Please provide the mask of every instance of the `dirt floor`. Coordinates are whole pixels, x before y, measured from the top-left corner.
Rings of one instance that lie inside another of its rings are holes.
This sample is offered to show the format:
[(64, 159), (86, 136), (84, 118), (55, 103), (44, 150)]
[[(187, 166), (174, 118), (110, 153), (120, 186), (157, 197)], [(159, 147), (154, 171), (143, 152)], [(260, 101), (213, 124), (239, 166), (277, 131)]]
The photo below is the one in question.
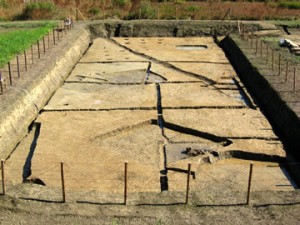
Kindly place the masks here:
[[(10, 197), (2, 198), (1, 222), (8, 225), (9, 213), (19, 215), (10, 220), (14, 224), (22, 221), (26, 224), (34, 214), (33, 225), (50, 217), (54, 224), (198, 224), (202, 222), (206, 224), (223, 224), (230, 220), (232, 224), (250, 223), (261, 224), (297, 224), (300, 219), (296, 212), (299, 208), (299, 193), (295, 190), (296, 186), (288, 175), (284, 166), (278, 164), (286, 155), (281, 142), (273, 131), (271, 126), (246, 90), (220, 48), (215, 44), (212, 38), (124, 38), (102, 39), (94, 39), (93, 44), (77, 65), (60, 89), (55, 93), (37, 119), (31, 130), (6, 162), (7, 192)], [(249, 172), (249, 164), (254, 161), (254, 168), (252, 184), (253, 196), (252, 203), (258, 207), (245, 206)], [(180, 205), (185, 199), (188, 162), (192, 164), (190, 199), (192, 206)], [(57, 204), (61, 199), (61, 161), (64, 165), (64, 173), (68, 204)], [(124, 162), (128, 162), (128, 206), (120, 206), (124, 201)], [(23, 179), (38, 180), (44, 182), (45, 186), (34, 184), (21, 184)], [(203, 49), (182, 49), (182, 46), (194, 46), (205, 45)], [(187, 148), (198, 150), (197, 156), (188, 155)], [(149, 61), (153, 62), (146, 80), (146, 71)], [(271, 202), (267, 195), (274, 196)]]

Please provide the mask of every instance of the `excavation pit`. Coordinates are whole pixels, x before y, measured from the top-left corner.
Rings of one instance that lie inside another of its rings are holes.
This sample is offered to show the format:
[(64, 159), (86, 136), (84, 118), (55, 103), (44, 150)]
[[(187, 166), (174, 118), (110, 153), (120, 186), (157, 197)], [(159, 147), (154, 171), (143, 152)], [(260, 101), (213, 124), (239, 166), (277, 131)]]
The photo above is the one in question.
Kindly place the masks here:
[[(63, 161), (65, 165), (67, 186), (70, 191), (92, 191), (104, 193), (115, 193), (119, 195), (123, 193), (124, 162), (128, 160), (128, 166), (130, 185), (130, 193), (139, 193), (146, 192), (159, 193), (163, 190), (176, 191), (184, 191), (187, 165), (190, 161), (195, 178), (191, 182), (197, 190), (205, 180), (201, 170), (204, 165), (207, 174), (217, 172), (220, 179), (229, 172), (218, 168), (241, 168), (247, 170), (251, 160), (261, 159), (266, 162), (258, 165), (267, 165), (267, 161), (277, 166), (275, 159), (283, 159), (286, 155), (282, 144), (274, 133), (271, 126), (258, 107), (251, 108), (246, 102), (241, 91), (247, 92), (223, 52), (214, 41), (212, 37), (198, 38), (115, 38), (108, 39), (97, 38), (72, 71), (64, 83), (51, 98), (36, 121), (42, 124), (34, 155), (32, 159), (31, 176), (40, 178), (49, 187), (60, 188), (59, 165)], [(7, 163), (8, 170), (14, 168), (9, 175), (13, 183), (19, 182), (23, 165), (33, 139), (33, 134), (28, 134), (11, 156)], [(203, 149), (205, 145), (219, 154), (218, 160), (208, 165), (202, 159), (202, 155), (190, 157), (182, 151), (188, 147)], [(263, 175), (267, 179), (275, 175), (288, 184), (291, 180), (276, 168)], [(184, 51), (177, 46), (191, 46), (202, 42), (207, 48), (197, 51)], [(232, 181), (237, 188), (244, 185), (244, 175)], [(152, 62), (149, 79), (145, 85), (146, 71), (149, 61)], [(272, 190), (291, 190), (293, 186), (287, 187), (272, 185)], [(228, 158), (239, 154), (244, 159), (234, 159), (234, 164)], [(263, 166), (257, 167), (257, 174), (264, 170)], [(257, 187), (266, 188), (262, 182)], [(213, 186), (212, 180), (207, 181)]]

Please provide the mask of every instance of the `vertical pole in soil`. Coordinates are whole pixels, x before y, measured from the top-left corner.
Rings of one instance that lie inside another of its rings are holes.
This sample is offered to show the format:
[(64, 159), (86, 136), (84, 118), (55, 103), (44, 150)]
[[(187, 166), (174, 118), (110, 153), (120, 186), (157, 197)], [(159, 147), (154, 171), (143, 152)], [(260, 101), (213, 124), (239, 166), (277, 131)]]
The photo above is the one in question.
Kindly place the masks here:
[(286, 61), (286, 71), (285, 78), (285, 82), (287, 82), (288, 72), (289, 68), (288, 61)]
[(80, 21), (79, 20), (78, 12), (78, 8), (76, 8), (76, 22)]
[(124, 168), (124, 205), (128, 204), (127, 203), (127, 184), (128, 180), (127, 171), (128, 163), (129, 162), (125, 161)]
[(139, 20), (141, 20), (142, 12), (141, 6), (139, 9)]
[(60, 24), (60, 28), (59, 28), (62, 32), (61, 31), (62, 34), (62, 38), (64, 33), (63, 30), (63, 26), (61, 22)]
[(38, 55), (38, 59), (40, 59), (40, 51), (39, 40), (37, 41)]
[(10, 85), (12, 85), (12, 79), (11, 66), (10, 62), (8, 62), (8, 66), (9, 74)]
[(53, 40), (54, 46), (56, 44), (55, 39), (55, 29), (53, 29)]
[(294, 67), (294, 74), (293, 87), (293, 91), (297, 90), (296, 89), (296, 67)]
[(186, 195), (186, 199), (185, 204), (188, 204), (189, 197), (190, 183), (191, 166), (191, 163), (188, 163), (188, 167), (187, 180)]
[(32, 64), (34, 64), (34, 57), (33, 50), (33, 46), (31, 44), (31, 54)]
[(157, 7), (157, 19), (158, 21), (160, 17), (159, 12), (160, 14), (159, 9), (159, 4)]
[(250, 36), (250, 44), (252, 50), (253, 47), (253, 42), (252, 33)]
[(263, 53), (263, 40), (261, 38), (261, 44), (260, 42), (261, 47), (260, 45), (261, 49), (261, 50), (260, 54), (262, 59)]
[(26, 72), (28, 70), (27, 61), (27, 57), (26, 50), (24, 50), (24, 58), (25, 68)]
[(279, 54), (278, 63), (278, 74), (280, 77), (281, 73), (281, 54)]
[(3, 93), (3, 89), (2, 78), (2, 74), (0, 70), (0, 92), (1, 96)]
[(269, 49), (268, 45), (266, 45), (266, 62), (268, 65), (268, 61)]
[(272, 70), (274, 70), (274, 49), (272, 49), (272, 58), (271, 56), (272, 60)]
[(64, 165), (62, 161), (61, 163), (61, 174), (62, 188), (62, 195), (63, 199), (62, 202), (65, 203), (66, 201), (65, 185), (64, 172)]
[(259, 53), (258, 52), (258, 37), (256, 37), (256, 45), (255, 54)]
[(50, 33), (49, 31), (47, 37), (49, 38), (47, 39), (48, 45), (48, 51), (50, 47)]
[(44, 55), (46, 52), (45, 41), (45, 37), (43, 35), (43, 47)]
[(19, 56), (18, 55), (16, 56), (17, 62), (17, 68), (18, 78), (20, 78), (20, 69), (19, 60)]
[(59, 29), (57, 29), (57, 36), (58, 42), (60, 40), (59, 31)]
[(175, 18), (177, 21), (178, 13), (178, 9), (176, 5), (175, 10)]
[(250, 199), (251, 184), (252, 179), (253, 167), (253, 163), (251, 163), (250, 166), (249, 175), (248, 184), (247, 195), (247, 199), (246, 204), (249, 205)]
[(2, 181), (2, 195), (5, 195), (6, 193), (5, 184), (5, 180), (4, 165), (4, 161), (2, 158), (1, 163), (1, 167)]

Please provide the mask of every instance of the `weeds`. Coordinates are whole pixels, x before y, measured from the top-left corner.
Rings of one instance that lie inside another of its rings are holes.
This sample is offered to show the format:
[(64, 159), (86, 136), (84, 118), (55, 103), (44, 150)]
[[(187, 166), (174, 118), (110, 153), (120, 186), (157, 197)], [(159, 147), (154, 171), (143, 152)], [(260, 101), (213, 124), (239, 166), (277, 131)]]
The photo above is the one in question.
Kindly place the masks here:
[(48, 33), (52, 28), (56, 26), (56, 23), (52, 22), (45, 22), (41, 24), (41, 26), (36, 28), (28, 29), (28, 25), (24, 23), (16, 26), (26, 27), (27, 29), (21, 30), (17, 30), (0, 34), (0, 50), (1, 54), (0, 59), (0, 67), (2, 67), (17, 54), (22, 52), (32, 44), (42, 37), (44, 35)]
[(280, 2), (278, 3), (278, 7), (282, 8), (293, 9), (300, 9), (300, 2), (298, 1), (293, 1), (291, 2)]

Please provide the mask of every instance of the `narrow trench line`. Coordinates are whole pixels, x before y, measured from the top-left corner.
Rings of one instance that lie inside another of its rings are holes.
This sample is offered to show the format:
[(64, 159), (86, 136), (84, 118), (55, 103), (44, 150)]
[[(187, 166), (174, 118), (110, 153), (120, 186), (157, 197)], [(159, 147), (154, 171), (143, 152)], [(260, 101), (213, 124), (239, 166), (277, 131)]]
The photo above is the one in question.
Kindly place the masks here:
[(189, 76), (195, 77), (199, 79), (205, 84), (210, 85), (215, 83), (216, 82), (202, 75), (197, 74), (183, 70), (171, 64), (166, 61), (162, 61), (150, 56), (133, 50), (123, 45), (112, 39), (107, 39), (109, 40), (116, 45), (134, 54), (145, 58), (149, 60), (147, 61), (152, 61), (162, 65), (166, 67), (183, 73)]
[[(65, 81), (64, 83), (71, 83), (86, 84), (91, 84), (108, 85), (139, 85), (142, 83), (140, 82), (110, 82), (102, 81), (104, 82), (94, 81)], [(200, 84), (204, 83), (200, 81), (163, 81), (158, 83), (167, 84), (180, 84), (197, 83), (202, 83)], [(147, 81), (147, 84), (155, 84), (159, 82)], [(200, 85), (200, 87), (207, 87), (207, 85)], [(93, 79), (92, 77), (91, 79)], [(236, 88), (235, 90), (237, 90)]]
[[(167, 159), (165, 146), (164, 144), (162, 151), (160, 149), (160, 179), (161, 191), (168, 191), (168, 180), (166, 163)], [(157, 100), (157, 125), (160, 127), (162, 135), (165, 139), (166, 142), (168, 142), (168, 138), (165, 136), (164, 131), (164, 125), (163, 110), (161, 102), (161, 92), (160, 85), (158, 84), (156, 84)]]
[(22, 175), (23, 181), (24, 183), (26, 181), (29, 176), (30, 178), (31, 172), (32, 158), (33, 158), (37, 143), (38, 138), (39, 138), (41, 126), (41, 123), (36, 123), (34, 124), (35, 128), (35, 131), (33, 140), (30, 147), (29, 152), (26, 159), (25, 163), (23, 167), (23, 171)]
[[(154, 107), (139, 107), (119, 108), (102, 108), (98, 109), (94, 108), (95, 109), (90, 108), (72, 109), (44, 109), (40, 110), (40, 113), (49, 112), (76, 112), (81, 111), (79, 112), (98, 111), (108, 111), (127, 110), (137, 110), (135, 111), (142, 110), (146, 110), (144, 111), (151, 110), (158, 110), (157, 106), (152, 106)], [(183, 106), (173, 107), (169, 107), (165, 106), (167, 107), (161, 107), (161, 111), (163, 109), (173, 110), (192, 109), (217, 109), (215, 110), (224, 109), (242, 109), (249, 108), (246, 106)]]
[(251, 99), (240, 84), (235, 77), (234, 79), (233, 77), (233, 80), (237, 87), (239, 91), (241, 96), (242, 96), (245, 103), (248, 107), (255, 110), (256, 108), (256, 107), (252, 101), (251, 100)]

